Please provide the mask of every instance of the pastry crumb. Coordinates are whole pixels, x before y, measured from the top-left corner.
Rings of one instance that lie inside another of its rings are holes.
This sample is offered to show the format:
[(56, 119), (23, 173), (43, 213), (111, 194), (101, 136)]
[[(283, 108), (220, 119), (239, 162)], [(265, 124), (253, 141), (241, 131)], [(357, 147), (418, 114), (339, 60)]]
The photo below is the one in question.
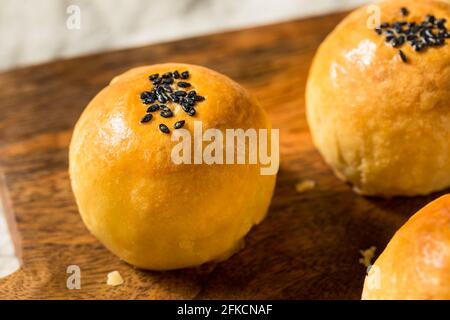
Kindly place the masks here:
[(376, 248), (375, 246), (371, 246), (371, 247), (365, 250), (359, 250), (359, 251), (362, 256), (359, 260), (359, 263), (363, 264), (366, 267), (368, 267), (372, 265), (372, 260), (375, 254)]
[(114, 271), (107, 274), (107, 285), (112, 286), (118, 286), (123, 284), (123, 282), (124, 282), (122, 277), (118, 271)]
[(314, 189), (316, 185), (316, 182), (313, 180), (305, 180), (298, 182), (295, 187), (297, 193), (303, 193), (310, 190)]

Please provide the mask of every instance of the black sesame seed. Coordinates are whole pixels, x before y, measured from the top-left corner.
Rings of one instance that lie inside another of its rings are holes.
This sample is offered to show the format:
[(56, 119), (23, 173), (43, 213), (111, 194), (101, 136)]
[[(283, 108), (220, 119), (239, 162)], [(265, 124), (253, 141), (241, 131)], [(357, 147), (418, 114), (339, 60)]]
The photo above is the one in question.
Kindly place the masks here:
[(402, 33), (403, 31), (403, 26), (401, 22), (395, 22), (393, 25), (394, 30), (398, 33)]
[(193, 108), (191, 108), (191, 110), (190, 108), (188, 112), (187, 110), (187, 114), (190, 116), (194, 116), (196, 114), (196, 110)]
[(157, 79), (153, 79), (152, 82), (153, 85), (159, 85), (161, 82), (162, 78), (155, 78)]
[(182, 88), (186, 88), (191, 87), (191, 84), (187, 82), (181, 81), (177, 83), (178, 86)]
[(159, 124), (159, 127), (160, 131), (167, 134), (171, 132), (170, 131), (168, 127), (164, 124)]
[(166, 111), (171, 111), (170, 108), (169, 108), (165, 105), (160, 105), (160, 109)]
[(156, 90), (156, 94), (157, 100), (161, 103), (166, 103), (169, 99), (169, 98), (163, 87), (157, 87)]
[(189, 77), (189, 72), (187, 71), (185, 71), (181, 73), (181, 78), (184, 79), (188, 79)]
[(410, 34), (413, 33), (417, 32), (418, 27), (415, 22), (410, 22), (412, 23), (408, 23), (408, 30), (407, 28), (406, 33)]
[(166, 92), (171, 93), (173, 92), (173, 90), (169, 84), (164, 84), (163, 87)]
[(414, 45), (413, 46), (414, 50), (418, 52), (423, 51), (426, 47), (426, 45), (422, 42), (418, 42)]
[(140, 96), (140, 97), (142, 100), (150, 98), (151, 94), (151, 92), (147, 91), (145, 91), (141, 93)]
[(440, 29), (445, 30), (445, 27), (446, 19), (441, 19), (437, 21), (436, 26)]
[(170, 110), (165, 110), (161, 112), (160, 115), (165, 118), (169, 118), (173, 117), (173, 112)]
[(175, 94), (171, 94), (170, 97), (172, 101), (172, 102), (177, 103), (178, 103), (180, 99), (179, 96), (178, 96)]
[(395, 48), (399, 47), (400, 46), (398, 38), (396, 38), (394, 37), (390, 42), (391, 46)]
[(140, 122), (142, 123), (146, 123), (150, 121), (152, 118), (153, 117), (152, 114), (146, 114), (141, 120)]
[(180, 102), (180, 103), (183, 108), (183, 110), (187, 111), (188, 110), (192, 107), (185, 99), (182, 99)]
[(143, 103), (145, 104), (149, 104), (153, 103), (156, 99), (156, 96), (154, 92), (147, 92), (149, 91), (141, 93), (141, 98)]
[(429, 28), (431, 26), (430, 23), (429, 23), (425, 21), (420, 24), (420, 29)]
[(439, 38), (435, 40), (435, 46), (440, 46), (444, 44), (445, 42), (446, 41), (442, 38)]
[(425, 19), (426, 21), (427, 22), (431, 24), (435, 24), (434, 23), (436, 19), (435, 16), (431, 15), (427, 15)]
[(157, 100), (156, 93), (152, 91), (150, 96), (146, 99), (145, 98), (146, 102), (145, 104), (150, 104), (156, 101)]
[(161, 103), (166, 103), (168, 99), (164, 96), (161, 94), (157, 94), (157, 100)]
[(193, 106), (195, 105), (195, 101), (193, 99), (189, 98), (185, 98), (184, 101), (184, 103), (192, 107)]
[(193, 91), (189, 91), (187, 95), (190, 99), (191, 98), (195, 97), (197, 93), (196, 92), (195, 90), (191, 90)]
[(167, 100), (169, 100), (169, 94), (171, 93), (166, 93), (168, 92), (164, 91), (160, 94)]
[(150, 92), (142, 92), (141, 95), (141, 99), (143, 103), (146, 100), (151, 100), (152, 98), (152, 94), (151, 96)]
[(408, 62), (408, 60), (406, 56), (402, 50), (399, 50), (399, 54), (403, 62), (406, 63)]
[(172, 78), (172, 72), (167, 72), (163, 74), (162, 77), (163, 78), (167, 79), (168, 78)]
[(407, 16), (409, 15), (409, 11), (406, 7), (402, 7), (401, 9), (401, 13), (403, 16)]
[(156, 101), (152, 98), (150, 98), (142, 100), (142, 103), (146, 105), (148, 105), (153, 103)]
[(159, 74), (153, 74), (149, 76), (149, 80), (153, 81), (154, 80), (158, 78), (159, 76)]
[(376, 28), (375, 31), (378, 35), (382, 35), (383, 32), (382, 29), (378, 28)]
[(184, 91), (180, 91), (182, 90), (178, 91), (175, 91), (174, 93), (175, 95), (183, 97), (187, 95), (188, 94)]
[(194, 97), (194, 101), (199, 102), (206, 100), (205, 99), (205, 97), (197, 95), (197, 96)]
[(385, 29), (389, 27), (391, 25), (388, 23), (381, 23), (379, 27), (383, 29)]
[(408, 31), (409, 34), (414, 34), (418, 33), (421, 29), (421, 27), (416, 25), (415, 26), (411, 26), (409, 30)]
[(173, 78), (178, 79), (180, 78), (180, 74), (179, 74), (178, 70), (175, 70), (173, 73)]
[(179, 129), (183, 127), (185, 123), (185, 120), (179, 120), (181, 121), (177, 121), (174, 125), (175, 130), (176, 129)]
[(163, 84), (169, 84), (169, 85), (173, 83), (174, 82), (173, 78), (164, 78), (162, 81)]
[(147, 109), (147, 112), (154, 112), (159, 110), (160, 108), (160, 106), (156, 104), (151, 106)]
[(189, 112), (192, 107), (191, 107), (187, 105), (181, 105), (181, 106), (184, 112), (185, 111), (187, 114)]

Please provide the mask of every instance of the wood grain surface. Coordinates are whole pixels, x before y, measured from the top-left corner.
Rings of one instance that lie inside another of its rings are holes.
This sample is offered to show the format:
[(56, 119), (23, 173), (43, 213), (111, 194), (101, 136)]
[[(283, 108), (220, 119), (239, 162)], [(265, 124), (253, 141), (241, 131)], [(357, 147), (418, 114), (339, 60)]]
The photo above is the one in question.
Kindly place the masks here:
[[(418, 209), (439, 195), (415, 198), (380, 199), (360, 197), (333, 175), (313, 146), (305, 119), (304, 90), (309, 67), (317, 46), (342, 18), (344, 13), (221, 34), (210, 35), (175, 42), (89, 56), (11, 71), (0, 75), (0, 186), (8, 221), (22, 265), (20, 271), (0, 280), (0, 298), (11, 299), (288, 299), (359, 299), (366, 270), (359, 262), (359, 251), (373, 245), (382, 250), (396, 230)], [(281, 128), (281, 165), (274, 197), (267, 219), (247, 235), (245, 249), (223, 263), (206, 265), (199, 268), (165, 272), (151, 272), (136, 270), (107, 251), (85, 228), (80, 218), (72, 195), (67, 171), (68, 146), (73, 126), (88, 101), (116, 75), (132, 67), (163, 62), (183, 62), (203, 65), (224, 73), (242, 84), (256, 95), (269, 113), (275, 128)], [(81, 269), (81, 290), (69, 290), (66, 286), (68, 265), (78, 265)], [(121, 287), (106, 286), (106, 274), (119, 269), (125, 281)], [(301, 179), (314, 179), (317, 183), (316, 189), (300, 194), (296, 193), (295, 185)]]

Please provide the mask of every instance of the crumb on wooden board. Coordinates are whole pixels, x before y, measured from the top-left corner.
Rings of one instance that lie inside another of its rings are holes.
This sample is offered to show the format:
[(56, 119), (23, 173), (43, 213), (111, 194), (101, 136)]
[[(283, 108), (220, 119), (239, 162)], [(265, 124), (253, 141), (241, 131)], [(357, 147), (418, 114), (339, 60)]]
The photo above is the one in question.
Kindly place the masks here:
[(365, 250), (359, 250), (359, 251), (362, 256), (359, 260), (359, 263), (363, 264), (366, 267), (368, 267), (372, 265), (372, 260), (374, 256), (376, 251), (376, 247), (375, 246), (371, 246), (371, 247)]
[(122, 277), (118, 271), (114, 271), (107, 274), (107, 285), (112, 286), (117, 286), (122, 285), (124, 281)]
[(316, 183), (314, 180), (306, 179), (307, 180), (302, 180), (298, 182), (295, 186), (296, 192), (299, 193), (303, 193), (313, 189), (316, 187)]

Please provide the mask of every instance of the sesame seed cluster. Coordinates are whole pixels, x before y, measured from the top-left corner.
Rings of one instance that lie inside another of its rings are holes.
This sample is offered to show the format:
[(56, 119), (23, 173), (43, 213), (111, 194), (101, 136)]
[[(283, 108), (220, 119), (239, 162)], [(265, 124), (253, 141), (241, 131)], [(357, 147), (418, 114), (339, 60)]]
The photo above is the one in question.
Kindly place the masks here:
[[(167, 72), (161, 75), (157, 74), (153, 74), (148, 77), (153, 87), (150, 91), (145, 91), (140, 94), (140, 98), (143, 104), (148, 106), (146, 111), (146, 115), (140, 120), (142, 124), (150, 122), (153, 118), (155, 112), (160, 111), (161, 118), (170, 118), (174, 116), (173, 110), (167, 105), (168, 103), (175, 104), (179, 104), (181, 108), (187, 115), (192, 116), (196, 115), (196, 104), (205, 100), (203, 96), (198, 95), (195, 90), (188, 90), (192, 87), (191, 83), (187, 82), (190, 76), (189, 71), (180, 72), (176, 70), (172, 72)], [(160, 123), (159, 126), (160, 131), (167, 134), (171, 132), (169, 128), (165, 123)], [(179, 129), (183, 127), (185, 123), (185, 120), (180, 120), (175, 123), (173, 127), (175, 129)]]
[[(381, 23), (375, 30), (376, 33), (381, 36), (385, 36), (385, 41), (394, 48), (399, 48), (405, 44), (409, 44), (416, 52), (420, 52), (430, 48), (443, 46), (450, 37), (450, 33), (446, 26), (446, 19), (439, 19), (430, 13), (419, 23), (402, 20), (391, 23), (385, 22)], [(399, 55), (402, 61), (407, 63), (408, 59), (405, 53), (400, 49), (399, 50)], [(410, 13), (407, 8), (404, 7), (400, 9), (401, 15), (406, 18)]]

